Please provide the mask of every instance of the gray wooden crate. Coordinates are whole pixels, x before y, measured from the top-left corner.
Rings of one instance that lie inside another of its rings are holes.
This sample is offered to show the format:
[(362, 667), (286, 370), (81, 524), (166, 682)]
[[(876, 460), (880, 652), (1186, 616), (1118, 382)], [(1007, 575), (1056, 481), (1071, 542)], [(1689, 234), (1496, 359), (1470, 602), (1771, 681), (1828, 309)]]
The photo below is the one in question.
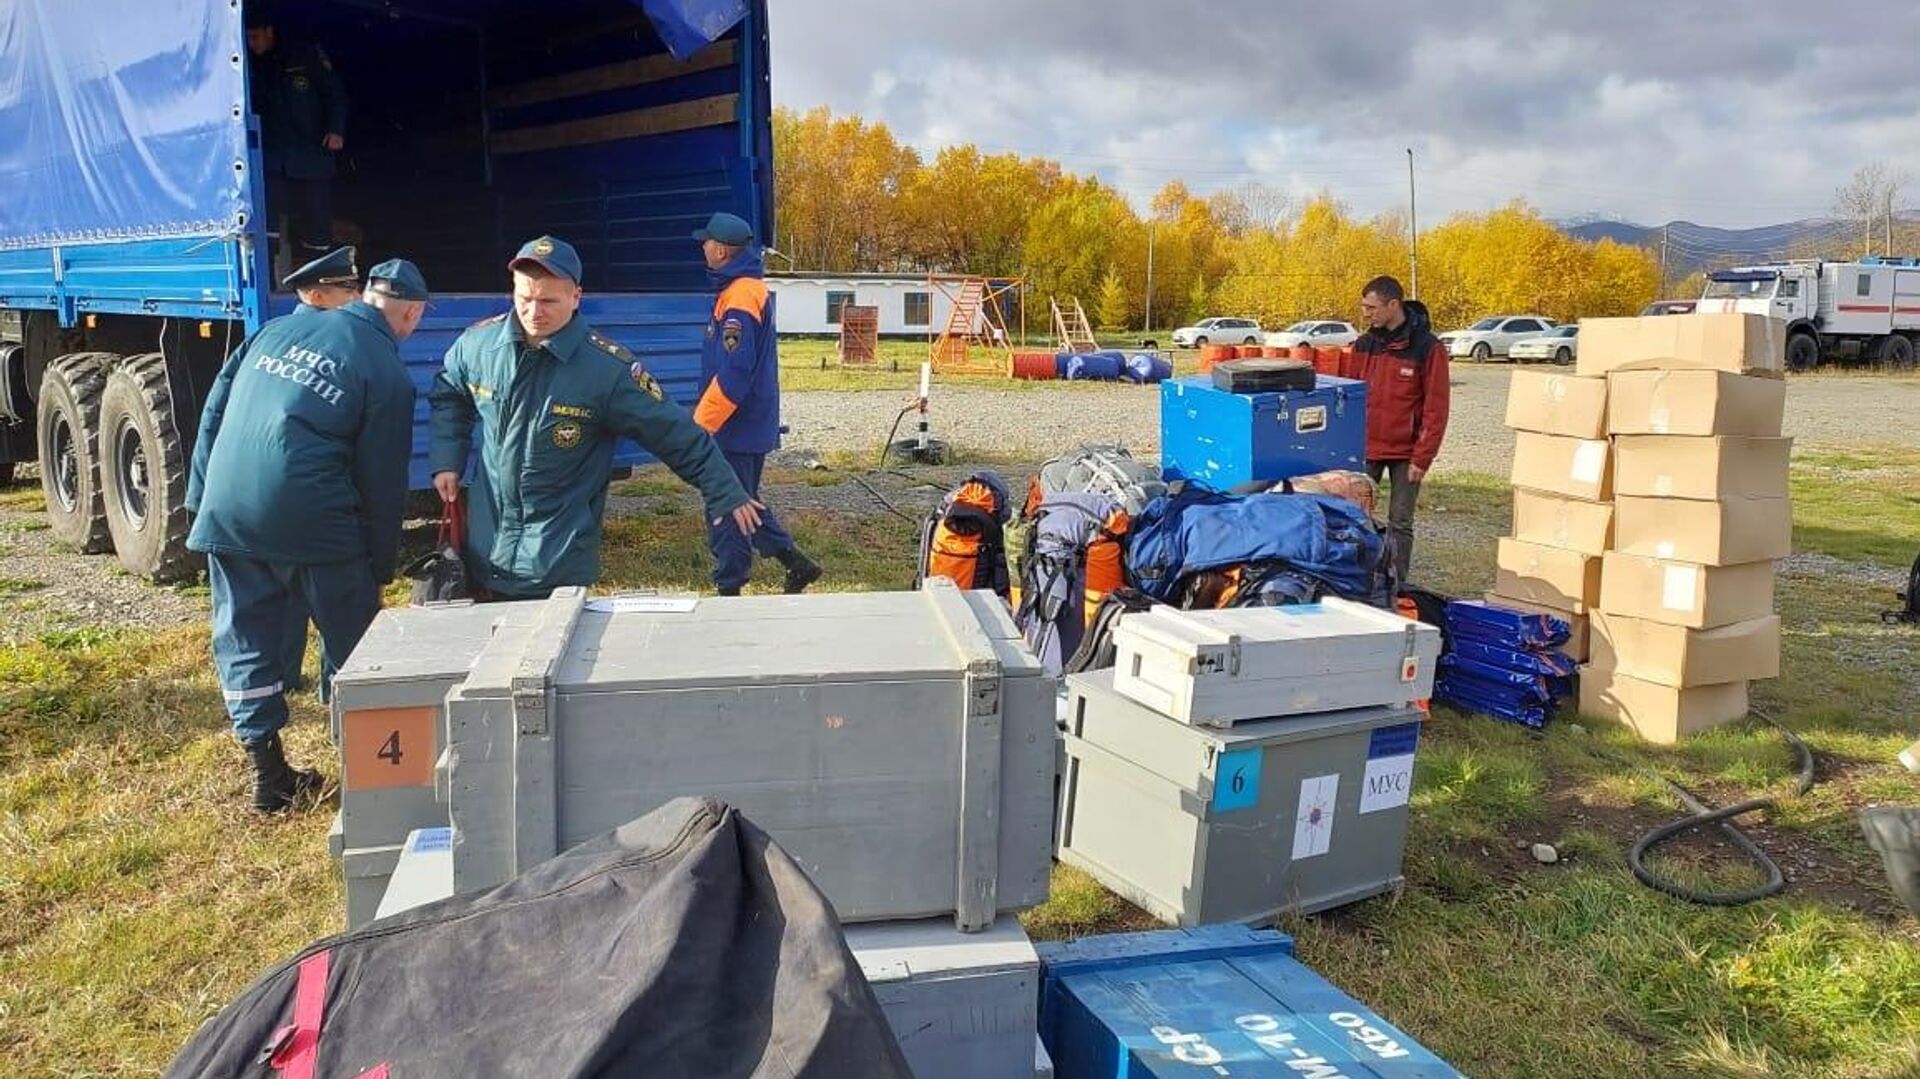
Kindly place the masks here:
[(381, 611), (333, 681), (331, 713), (342, 778), (339, 812), (329, 846), (342, 867), (347, 895), (349, 929), (373, 919), (400, 849), (414, 829), (447, 825), (447, 810), (435, 794), (435, 765), (444, 745), (444, 699), (466, 676), (474, 661), (497, 634), (519, 641), (542, 607), (538, 602), (389, 609)]
[(1038, 955), (1015, 916), (1008, 914), (981, 933), (961, 933), (946, 919), (864, 924), (846, 927), (846, 940), (876, 996), (917, 1079), (975, 1079), (1038, 1074), (1037, 1023), (1039, 972)]
[(565, 848), (681, 796), (706, 795), (731, 803), (769, 832), (809, 873), (848, 922), (954, 915), (963, 929), (984, 929), (1002, 912), (1038, 905), (1048, 893), (1055, 692), (998, 599), (938, 582), (920, 592), (708, 599), (683, 612), (596, 612), (576, 589), (555, 593), (524, 642), (493, 641), (450, 702), (446, 784), (455, 841), (455, 888), (461, 893), (498, 884)]
[(1351, 902), (1398, 886), (1408, 822), (1408, 796), (1421, 714), (1417, 709), (1380, 707), (1238, 723), (1229, 729), (1188, 726), (1115, 692), (1112, 670), (1068, 677), (1067, 760), (1059, 811), (1058, 855), (1158, 917), (1183, 926), (1230, 922), (1262, 922), (1284, 912), (1314, 912)]

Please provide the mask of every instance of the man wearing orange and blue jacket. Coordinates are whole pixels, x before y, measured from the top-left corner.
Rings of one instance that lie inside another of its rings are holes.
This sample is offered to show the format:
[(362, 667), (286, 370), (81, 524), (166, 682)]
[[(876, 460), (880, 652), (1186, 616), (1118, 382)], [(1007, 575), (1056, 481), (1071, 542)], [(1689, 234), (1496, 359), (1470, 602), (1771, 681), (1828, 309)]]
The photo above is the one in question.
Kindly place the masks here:
[[(773, 301), (764, 282), (763, 254), (747, 221), (728, 213), (717, 213), (693, 237), (701, 242), (706, 263), (718, 293), (702, 347), (703, 391), (694, 413), (695, 421), (712, 435), (749, 496), (758, 501), (765, 456), (778, 447), (780, 438), (778, 371)], [(769, 508), (762, 511), (760, 528), (750, 537), (733, 528), (709, 525), (709, 545), (716, 561), (712, 579), (720, 595), (738, 595), (751, 576), (754, 552), (779, 561), (785, 568), (784, 592), (798, 594), (821, 576), (821, 567), (799, 550), (792, 537)]]

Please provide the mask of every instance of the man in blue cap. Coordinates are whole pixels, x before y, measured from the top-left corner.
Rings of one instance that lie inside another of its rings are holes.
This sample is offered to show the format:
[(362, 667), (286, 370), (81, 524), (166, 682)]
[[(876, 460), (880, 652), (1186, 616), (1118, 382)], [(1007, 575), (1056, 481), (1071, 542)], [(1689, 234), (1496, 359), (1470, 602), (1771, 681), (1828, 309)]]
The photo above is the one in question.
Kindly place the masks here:
[(524, 245), (508, 264), (513, 280), (512, 312), (475, 323), (453, 344), (431, 389), (431, 461), (436, 489), (447, 503), (457, 499), (478, 423), (482, 428), (465, 551), (472, 582), (495, 598), (540, 598), (561, 586), (594, 584), (599, 574), (602, 522), (616, 439), (630, 436), (701, 493), (709, 522), (748, 534), (760, 525), (759, 507), (738, 483), (716, 445), (686, 411), (666, 398), (658, 383), (629, 351), (593, 330), (580, 315), (582, 264), (572, 245), (545, 235)]
[[(764, 282), (764, 256), (747, 221), (725, 212), (713, 214), (706, 227), (695, 232), (717, 293), (702, 349), (703, 391), (693, 416), (716, 439), (743, 488), (758, 501), (765, 458), (780, 442), (779, 389), (773, 302)], [(764, 511), (761, 528), (750, 537), (728, 528), (709, 527), (709, 545), (715, 559), (713, 582), (721, 595), (738, 595), (751, 576), (754, 552), (778, 560), (785, 568), (784, 592), (796, 595), (821, 576), (821, 568), (798, 548), (792, 536), (770, 511)]]
[(317, 772), (293, 769), (285, 759), (279, 731), (287, 720), (285, 644), (290, 604), (302, 602), (319, 628), (327, 669), (339, 669), (380, 607), (379, 587), (393, 578), (407, 487), (415, 393), (397, 349), (418, 326), (428, 299), (426, 282), (412, 263), (394, 260), (373, 268), (362, 299), (330, 311), (311, 310), (269, 322), (228, 361), (208, 398), (193, 456), (186, 508), (195, 515), (187, 546), (207, 555), (213, 603), (213, 657), (235, 732), (253, 762), (255, 809), (278, 812), (320, 792), (324, 782)]
[(303, 309), (328, 310), (344, 306), (358, 298), (361, 290), (356, 262), (356, 249), (351, 245), (334, 250), (296, 269), (282, 280), (282, 288), (294, 290), (301, 304), (295, 311)]

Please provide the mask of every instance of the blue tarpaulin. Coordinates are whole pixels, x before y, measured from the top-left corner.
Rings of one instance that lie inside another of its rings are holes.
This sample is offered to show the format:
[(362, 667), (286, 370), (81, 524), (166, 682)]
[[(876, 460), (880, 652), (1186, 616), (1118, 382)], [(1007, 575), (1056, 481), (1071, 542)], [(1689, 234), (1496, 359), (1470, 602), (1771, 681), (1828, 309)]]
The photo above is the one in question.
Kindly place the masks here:
[(240, 10), (223, 0), (7, 0), (0, 11), (0, 249), (124, 239), (224, 235), (240, 231), (251, 203), (241, 164), (246, 161), (244, 44)]
[(671, 53), (679, 59), (686, 60), (728, 32), (747, 15), (749, 0), (641, 0), (645, 12)]

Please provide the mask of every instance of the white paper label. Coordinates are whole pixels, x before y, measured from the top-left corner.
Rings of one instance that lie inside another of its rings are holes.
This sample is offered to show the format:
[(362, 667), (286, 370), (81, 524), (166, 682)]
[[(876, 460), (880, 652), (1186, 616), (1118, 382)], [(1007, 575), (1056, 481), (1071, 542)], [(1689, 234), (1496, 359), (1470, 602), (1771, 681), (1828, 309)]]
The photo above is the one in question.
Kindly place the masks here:
[(693, 597), (635, 596), (617, 596), (589, 600), (585, 606), (586, 610), (601, 613), (687, 613), (696, 609), (699, 601)]
[(1568, 387), (1564, 378), (1560, 376), (1550, 376), (1546, 385), (1547, 396), (1551, 402), (1557, 404), (1564, 401), (1568, 394)]
[(1681, 611), (1690, 611), (1694, 608), (1698, 582), (1699, 568), (1688, 565), (1671, 565), (1664, 568), (1662, 606), (1668, 610)]
[(1672, 476), (1663, 474), (1656, 477), (1652, 485), (1656, 496), (1661, 497), (1670, 497), (1672, 493), (1673, 481)]
[(1656, 407), (1650, 410), (1648, 424), (1649, 428), (1655, 433), (1662, 434), (1670, 433), (1671, 417), (1670, 409), (1666, 407)]
[(1662, 559), (1671, 559), (1675, 557), (1676, 549), (1675, 543), (1671, 540), (1661, 540), (1655, 544), (1655, 556)]
[(1412, 785), (1415, 755), (1408, 754), (1368, 760), (1365, 768), (1362, 792), (1358, 812), (1364, 814), (1394, 808), (1408, 804)]
[(1324, 855), (1330, 848), (1338, 790), (1339, 778), (1338, 773), (1303, 780), (1301, 785), (1292, 853), (1292, 859), (1297, 860)]
[(1582, 443), (1574, 453), (1570, 477), (1576, 482), (1584, 484), (1598, 484), (1604, 473), (1608, 448), (1607, 443), (1599, 441), (1588, 441)]

